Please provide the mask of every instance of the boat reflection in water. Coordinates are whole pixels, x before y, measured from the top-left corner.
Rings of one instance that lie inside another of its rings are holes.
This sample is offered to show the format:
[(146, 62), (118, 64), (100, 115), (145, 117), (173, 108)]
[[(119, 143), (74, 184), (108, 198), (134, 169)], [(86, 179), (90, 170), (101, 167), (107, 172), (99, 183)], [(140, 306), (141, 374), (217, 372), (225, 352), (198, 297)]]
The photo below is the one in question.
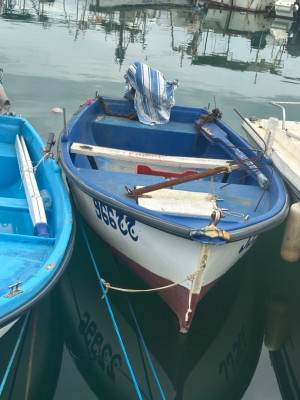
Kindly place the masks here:
[[(223, 9), (212, 8), (196, 10), (191, 7), (180, 8), (175, 5), (161, 9), (158, 5), (139, 7), (133, 1), (131, 6), (117, 8), (113, 7), (104, 7), (102, 1), (98, 7), (96, 2), (92, 0), (89, 9), (90, 13), (88, 18), (90, 26), (94, 24), (102, 26), (106, 33), (120, 35), (115, 53), (117, 62), (123, 63), (127, 49), (134, 43), (141, 43), (144, 47), (147, 42), (147, 37), (155, 26), (164, 28), (164, 32), (169, 32), (172, 51), (181, 54), (181, 63), (187, 56), (193, 66), (205, 65), (217, 68), (224, 68), (232, 70), (262, 73), (282, 74), (284, 67), (283, 55), (291, 51), (295, 52), (289, 43), (299, 29), (299, 24), (288, 20), (268, 18), (263, 14), (245, 13)], [(300, 43), (293, 40), (294, 44), (300, 48)]]
[(277, 243), (273, 243), (272, 248), (277, 248), (278, 252), (272, 251), (271, 247), (264, 250), (274, 258), (270, 262), (266, 267), (263, 273), (264, 277), (266, 293), (268, 293), (268, 314), (264, 343), (269, 348), (271, 363), (273, 367), (283, 400), (293, 400), (300, 399), (300, 293), (299, 289), (300, 275), (300, 261), (292, 263), (283, 260), (278, 257), (282, 235), (282, 232), (276, 237)]
[[(10, 328), (9, 332), (0, 339), (0, 351), (1, 359), (0, 366), (1, 400), (19, 400), (24, 399), (33, 400), (38, 399), (49, 400), (53, 399), (59, 375), (62, 358), (63, 346), (63, 338), (60, 327), (60, 317), (58, 312), (59, 308), (56, 302), (52, 292), (39, 306), (31, 310), (28, 315), (28, 319), (25, 317), (20, 318), (16, 324)], [(13, 356), (15, 347), (17, 350), (14, 357)]]
[[(193, 325), (187, 334), (178, 333), (176, 317), (156, 293), (138, 293), (130, 294), (109, 290), (108, 297), (116, 322), (118, 326), (134, 373), (144, 400), (161, 398), (159, 386), (156, 381), (131, 312), (132, 308), (145, 342), (162, 389), (167, 399), (241, 399), (250, 382), (255, 371), (262, 347), (264, 331), (264, 304), (254, 280), (251, 252), (243, 258), (243, 265), (238, 264), (222, 278), (206, 297), (198, 305)], [(113, 286), (146, 289), (145, 285), (92, 234), (85, 227), (95, 262), (91, 263), (80, 228), (77, 233), (78, 244), (75, 248), (73, 259), (59, 287), (64, 318), (64, 332), (66, 344), (81, 374), (94, 393), (101, 398), (126, 400), (136, 398), (135, 388), (115, 331), (105, 300), (101, 299), (102, 294), (95, 268), (97, 262), (101, 277)]]
[(232, 11), (227, 9), (203, 8), (194, 7), (194, 2), (189, 0), (148, 0), (101, 1), (97, 0), (85, 1), (77, 0), (75, 4), (61, 0), (50, 2), (41, 1), (33, 2), (17, 0), (13, 3), (4, 0), (0, 0), (0, 13), (3, 19), (16, 19), (38, 24), (42, 23), (45, 28), (49, 29), (57, 25), (66, 27), (75, 37), (75, 41), (80, 39), (84, 40), (84, 32), (89, 30), (97, 33), (97, 42), (101, 43), (101, 36), (116, 48), (114, 54), (116, 63), (122, 65), (127, 57), (127, 53), (135, 52), (132, 46), (138, 46), (151, 52), (152, 35), (159, 33), (159, 42), (155, 41), (154, 51), (158, 52), (172, 49), (172, 56), (178, 55), (177, 59), (181, 66), (186, 62), (194, 66), (212, 66), (216, 68), (225, 68), (230, 70), (260, 73), (270, 73), (280, 75), (284, 73), (285, 65), (290, 63), (287, 57), (283, 57), (286, 53), (296, 57), (300, 56), (299, 23), (288, 20), (270, 17), (260, 13), (251, 13)]

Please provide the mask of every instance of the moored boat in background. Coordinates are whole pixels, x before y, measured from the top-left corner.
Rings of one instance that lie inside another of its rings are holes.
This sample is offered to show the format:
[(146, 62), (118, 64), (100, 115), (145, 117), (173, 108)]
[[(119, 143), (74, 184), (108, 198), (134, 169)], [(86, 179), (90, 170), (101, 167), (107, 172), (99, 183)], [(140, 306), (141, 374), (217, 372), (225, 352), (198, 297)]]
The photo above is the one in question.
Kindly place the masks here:
[(282, 102), (276, 101), (270, 103), (275, 106), (280, 107), (282, 111), (282, 120), (272, 117), (259, 119), (251, 118), (253, 119), (246, 118), (242, 125), (249, 136), (261, 149), (265, 150), (267, 154), (272, 160), (276, 169), (280, 172), (287, 184), (291, 190), (293, 201), (300, 201), (300, 162), (299, 158), (300, 150), (300, 121), (286, 121), (286, 111), (284, 106), (300, 106), (300, 102)]
[(299, 159), (300, 149), (300, 121), (286, 121), (286, 111), (284, 106), (300, 106), (300, 102), (280, 102), (276, 101), (270, 103), (282, 109), (282, 119), (280, 122), (277, 118), (271, 117), (267, 119), (253, 119), (245, 118), (242, 125), (249, 136), (260, 148), (264, 149), (266, 153), (271, 159), (275, 167), (281, 175), (286, 183), (290, 191), (292, 203), (286, 223), (285, 231), (282, 239), (281, 254), (286, 261), (295, 262), (300, 258), (300, 163)]

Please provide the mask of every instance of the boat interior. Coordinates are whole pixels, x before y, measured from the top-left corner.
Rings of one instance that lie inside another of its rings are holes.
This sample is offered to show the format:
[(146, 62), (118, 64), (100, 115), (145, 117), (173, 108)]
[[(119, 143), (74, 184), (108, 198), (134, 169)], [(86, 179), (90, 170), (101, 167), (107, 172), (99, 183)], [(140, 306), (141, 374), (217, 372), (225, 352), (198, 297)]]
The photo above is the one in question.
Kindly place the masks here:
[[(244, 147), (243, 156), (246, 163), (255, 153), (248, 150), (242, 138), (231, 137), (231, 130), (222, 121), (217, 125), (211, 122), (205, 123), (205, 128), (198, 131), (195, 122), (199, 117), (199, 109), (176, 106), (172, 109), (170, 121), (166, 124), (158, 125), (145, 125), (136, 120), (127, 119), (120, 116), (132, 113), (132, 102), (112, 100), (109, 107), (118, 117), (106, 114), (101, 105), (95, 102), (92, 111), (87, 108), (89, 115), (83, 109), (81, 118), (82, 126), (70, 130), (70, 156), (73, 164), (84, 180), (98, 190), (113, 194), (124, 202), (131, 202), (126, 193), (125, 186), (136, 187), (156, 184), (172, 178), (183, 178), (201, 171), (226, 165), (237, 158), (230, 145), (240, 152), (239, 147)], [(255, 174), (235, 163), (229, 173), (225, 172), (183, 183), (172, 188), (183, 191), (214, 194), (218, 206), (227, 212), (226, 222), (240, 222), (242, 217), (257, 217), (268, 212), (275, 203), (273, 189), (264, 191), (260, 186)], [(166, 214), (173, 211), (166, 211), (164, 203), (160, 210)], [(200, 109), (204, 114), (208, 114), (207, 109)], [(263, 167), (266, 172), (270, 177), (270, 171)], [(172, 213), (178, 213), (178, 206)], [(255, 172), (259, 169), (255, 167)]]
[[(0, 139), (1, 143), (0, 150), (0, 238), (2, 275), (0, 289), (0, 295), (6, 294), (9, 290), (9, 286), (19, 281), (23, 281), (30, 277), (40, 268), (41, 260), (47, 260), (55, 241), (54, 237), (39, 237), (34, 234), (34, 229), (21, 175), (19, 168), (15, 144), (15, 138), (22, 128), (17, 124), (7, 126), (3, 116), (0, 125)], [(52, 213), (51, 209), (46, 209), (46, 213), (50, 227), (52, 218)], [(36, 177), (39, 184), (43, 187), (43, 182), (41, 178), (41, 174), (37, 170)], [(17, 257), (21, 263), (14, 262)], [(22, 133), (26, 135), (26, 126)], [(18, 265), (18, 271), (13, 267)], [(32, 242), (32, 246), (27, 245)]]

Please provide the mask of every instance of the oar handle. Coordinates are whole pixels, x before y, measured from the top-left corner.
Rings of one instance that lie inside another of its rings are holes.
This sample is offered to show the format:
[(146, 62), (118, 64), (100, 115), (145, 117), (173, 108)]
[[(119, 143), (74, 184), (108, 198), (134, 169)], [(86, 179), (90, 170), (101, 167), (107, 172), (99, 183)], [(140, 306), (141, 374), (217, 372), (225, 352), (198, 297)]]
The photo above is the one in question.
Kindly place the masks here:
[(159, 183), (135, 189), (131, 189), (127, 186), (125, 186), (127, 193), (128, 197), (137, 197), (149, 192), (155, 191), (161, 189), (170, 187), (195, 180), (196, 180), (223, 173), (228, 173), (232, 170), (228, 164), (224, 166), (218, 167), (203, 171), (193, 174), (182, 177), (164, 181)]

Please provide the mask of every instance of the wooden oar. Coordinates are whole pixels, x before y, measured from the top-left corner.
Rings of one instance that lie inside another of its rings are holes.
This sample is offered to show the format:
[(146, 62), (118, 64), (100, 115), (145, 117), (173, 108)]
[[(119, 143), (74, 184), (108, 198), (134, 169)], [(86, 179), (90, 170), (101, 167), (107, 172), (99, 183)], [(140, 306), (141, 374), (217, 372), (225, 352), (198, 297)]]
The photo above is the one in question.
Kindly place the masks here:
[(235, 159), (240, 160), (240, 164), (248, 168), (250, 172), (255, 175), (261, 188), (267, 187), (268, 183), (268, 179), (252, 161), (239, 149), (229, 140), (226, 132), (216, 124), (212, 122), (207, 122), (199, 127), (204, 136), (211, 142), (217, 145), (222, 147), (228, 154), (233, 155)]
[(155, 184), (150, 185), (145, 187), (135, 189), (131, 189), (127, 186), (125, 186), (127, 193), (128, 197), (137, 197), (146, 193), (154, 191), (161, 189), (170, 187), (195, 180), (204, 178), (223, 173), (229, 173), (231, 168), (227, 165), (222, 167), (218, 167), (204, 171), (189, 175), (179, 178), (168, 180)]

